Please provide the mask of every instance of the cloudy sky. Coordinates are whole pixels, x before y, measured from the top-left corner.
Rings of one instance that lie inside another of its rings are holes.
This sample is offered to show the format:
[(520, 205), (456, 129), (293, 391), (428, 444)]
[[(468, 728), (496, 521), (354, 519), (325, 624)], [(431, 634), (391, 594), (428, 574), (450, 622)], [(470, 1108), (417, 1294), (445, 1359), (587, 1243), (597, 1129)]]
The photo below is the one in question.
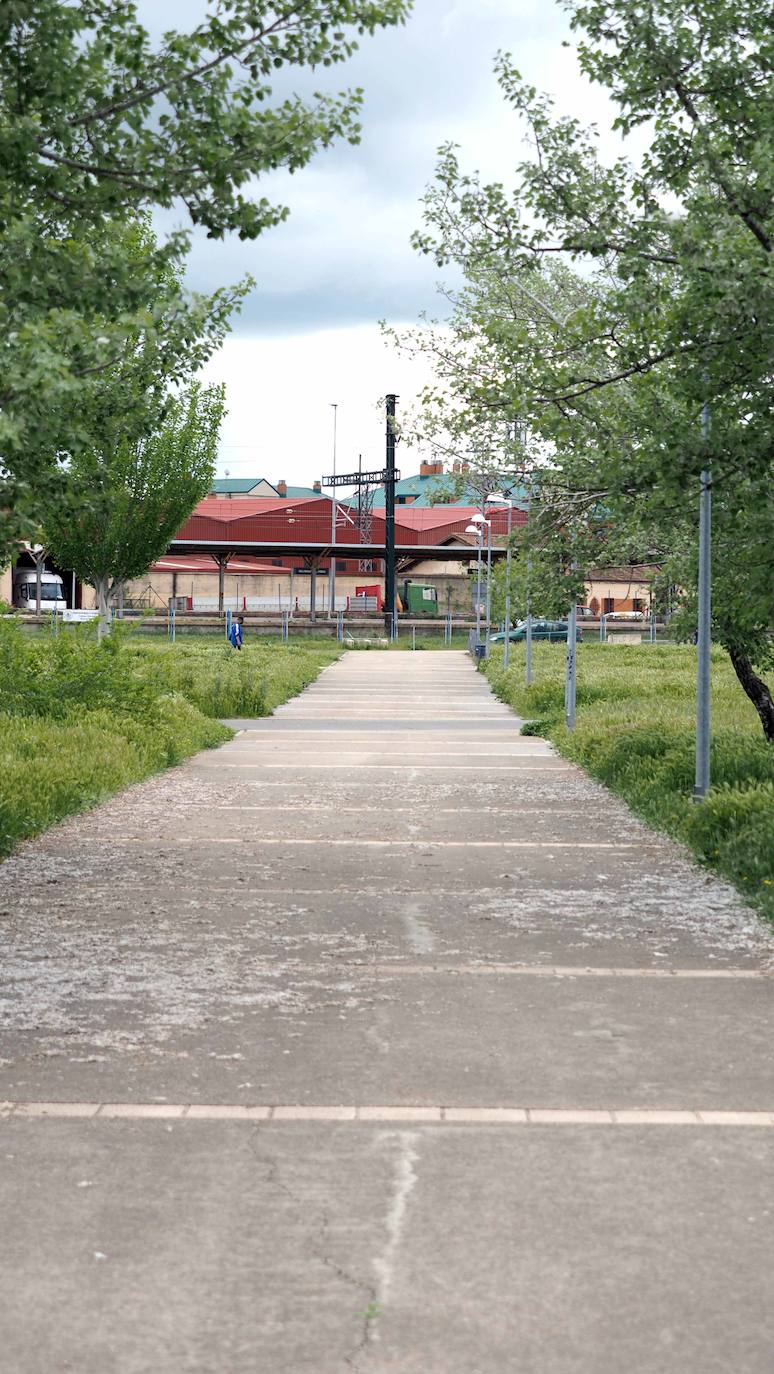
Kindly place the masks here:
[[(196, 289), (211, 290), (251, 272), (257, 284), (224, 348), (206, 369), (206, 379), (226, 382), (229, 414), (223, 428), (219, 472), (307, 483), (331, 469), (333, 402), (338, 406), (338, 468), (383, 463), (383, 420), (377, 403), (387, 391), (399, 392), (401, 408), (408, 406), (425, 379), (419, 364), (398, 356), (382, 341), (377, 322), (381, 317), (393, 324), (413, 323), (423, 309), (438, 313), (435, 266), (412, 251), (409, 236), (421, 223), (420, 199), (432, 175), (439, 144), (451, 139), (459, 144), (464, 165), (505, 182), (524, 151), (519, 128), (499, 96), (491, 69), (498, 48), (511, 52), (524, 77), (556, 97), (558, 110), (608, 126), (611, 114), (603, 96), (580, 77), (573, 50), (561, 47), (569, 32), (565, 12), (551, 0), (417, 0), (407, 26), (366, 39), (352, 63), (313, 79), (314, 87), (364, 86), (363, 137), (358, 147), (340, 143), (293, 177), (278, 173), (260, 183), (260, 193), (290, 207), (290, 220), (251, 243), (194, 239), (189, 278)], [(140, 15), (153, 31), (189, 26), (205, 0), (139, 0)], [(417, 469), (418, 454), (406, 450), (399, 456), (404, 474)], [(308, 78), (293, 83), (302, 92), (311, 88)]]

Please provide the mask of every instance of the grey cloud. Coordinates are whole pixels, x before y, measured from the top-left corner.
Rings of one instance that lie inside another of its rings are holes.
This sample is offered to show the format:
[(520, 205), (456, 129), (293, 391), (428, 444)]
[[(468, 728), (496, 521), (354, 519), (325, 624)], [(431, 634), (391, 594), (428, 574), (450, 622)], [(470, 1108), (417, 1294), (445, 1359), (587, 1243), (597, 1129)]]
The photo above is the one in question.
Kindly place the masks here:
[[(557, 41), (566, 24), (560, 13), (534, 0), (418, 0), (408, 25), (366, 38), (350, 63), (316, 73), (279, 72), (275, 95), (364, 86), (363, 137), (359, 146), (338, 143), (293, 177), (282, 172), (260, 180), (259, 193), (290, 207), (289, 221), (252, 243), (210, 241), (194, 233), (188, 278), (193, 289), (209, 291), (251, 273), (258, 283), (235, 325), (236, 331), (274, 332), (374, 320), (381, 316), (405, 320), (434, 305), (435, 267), (412, 252), (409, 239), (421, 220), (420, 197), (432, 176), (438, 144), (455, 137), (463, 143), (465, 160), (470, 166), (502, 153), (501, 174), (517, 159), (515, 129), (495, 90), (491, 64), (497, 47), (520, 49), (528, 57), (535, 44)], [(157, 35), (162, 28), (190, 25), (207, 6), (200, 0), (166, 0), (161, 4), (141, 0), (139, 12)], [(165, 228), (181, 216), (160, 215), (156, 223)]]

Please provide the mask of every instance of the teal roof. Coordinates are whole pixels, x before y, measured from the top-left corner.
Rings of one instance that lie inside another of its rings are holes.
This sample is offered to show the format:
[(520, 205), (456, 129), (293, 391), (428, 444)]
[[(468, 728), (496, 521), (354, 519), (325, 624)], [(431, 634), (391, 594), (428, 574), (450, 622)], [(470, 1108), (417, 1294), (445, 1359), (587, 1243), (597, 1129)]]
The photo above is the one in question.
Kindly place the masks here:
[(316, 490), (312, 487), (304, 486), (293, 486), (288, 484), (286, 494), (288, 498), (292, 498), (299, 499), (305, 497), (319, 497), (322, 493)]
[[(401, 479), (395, 486), (396, 498), (414, 496), (413, 500), (404, 504), (419, 508), (426, 508), (441, 504), (465, 507), (480, 505), (480, 496), (470, 488), (463, 488), (460, 495), (454, 495), (454, 499), (443, 500), (444, 496), (451, 497), (456, 490), (452, 474), (433, 474), (427, 476), (417, 475)], [(503, 481), (500, 487), (502, 493), (513, 498), (515, 502), (526, 503), (527, 491), (523, 484), (515, 480), (510, 483)], [(385, 504), (384, 488), (376, 488), (373, 505), (375, 509), (383, 508)], [(356, 504), (356, 498), (352, 498), (350, 504)]]
[(211, 492), (216, 495), (239, 494), (248, 494), (265, 480), (274, 490), (273, 484), (268, 483), (268, 479), (260, 478), (234, 478), (229, 477), (214, 480), (211, 487)]

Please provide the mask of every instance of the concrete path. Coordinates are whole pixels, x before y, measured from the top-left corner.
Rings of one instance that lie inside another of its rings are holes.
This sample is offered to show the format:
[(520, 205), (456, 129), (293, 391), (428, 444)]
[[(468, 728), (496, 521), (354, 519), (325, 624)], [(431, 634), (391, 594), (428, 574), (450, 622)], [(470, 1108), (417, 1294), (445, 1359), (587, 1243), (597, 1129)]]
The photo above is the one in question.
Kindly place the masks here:
[(389, 1374), (771, 1374), (774, 1339), (772, 1307), (774, 1110), (771, 943), (744, 904), (538, 740), (528, 739), (461, 653), (351, 653), (269, 721), (245, 722), (236, 740), (41, 837), (0, 869), (3, 964), (0, 1169), (0, 1351), (12, 1374)]

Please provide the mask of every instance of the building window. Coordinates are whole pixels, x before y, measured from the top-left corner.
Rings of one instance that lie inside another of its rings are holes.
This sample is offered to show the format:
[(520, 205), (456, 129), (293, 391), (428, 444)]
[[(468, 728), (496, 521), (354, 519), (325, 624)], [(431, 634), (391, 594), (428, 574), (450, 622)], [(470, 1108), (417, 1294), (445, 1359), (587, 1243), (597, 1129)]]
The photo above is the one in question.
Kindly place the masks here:
[(642, 612), (644, 608), (643, 605), (642, 599), (638, 598), (632, 598), (632, 610), (635, 612)]
[(605, 615), (614, 613), (615, 609), (615, 602), (614, 598), (606, 597), (603, 600), (603, 613)]

